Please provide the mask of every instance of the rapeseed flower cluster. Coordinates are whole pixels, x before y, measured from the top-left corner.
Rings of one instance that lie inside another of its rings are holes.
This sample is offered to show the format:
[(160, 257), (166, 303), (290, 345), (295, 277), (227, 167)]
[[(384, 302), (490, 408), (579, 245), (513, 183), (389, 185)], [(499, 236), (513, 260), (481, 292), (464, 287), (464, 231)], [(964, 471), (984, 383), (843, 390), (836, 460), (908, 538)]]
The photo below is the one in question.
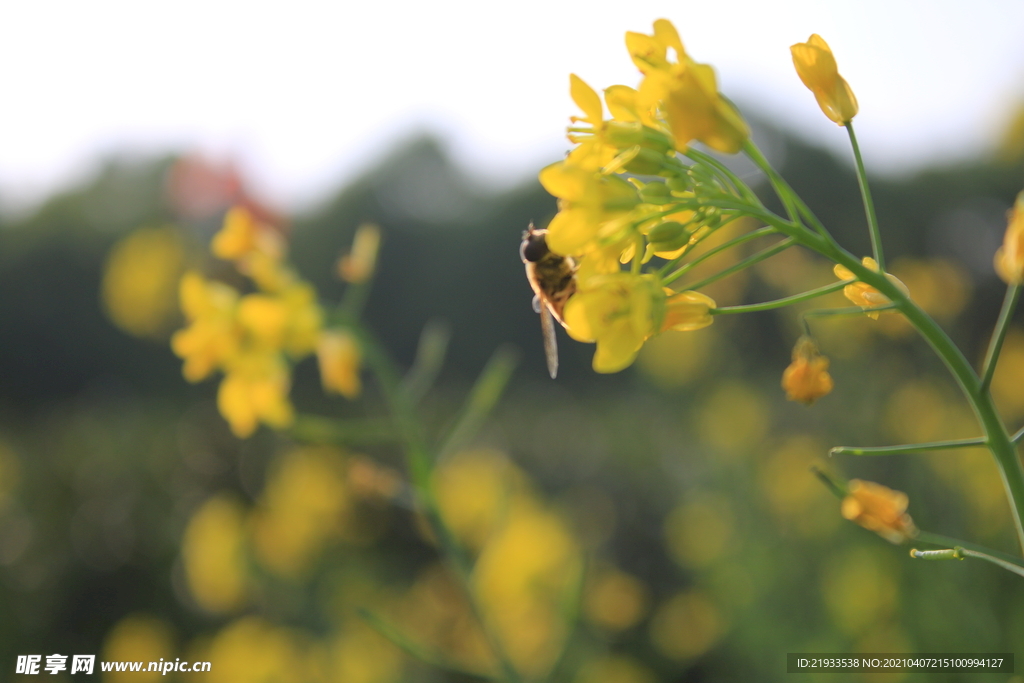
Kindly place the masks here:
[(187, 326), (172, 335), (171, 349), (184, 360), (183, 373), (188, 382), (199, 382), (219, 370), (225, 374), (218, 391), (217, 406), (235, 434), (242, 439), (252, 434), (261, 422), (278, 429), (289, 426), (295, 417), (289, 397), (292, 365), (317, 351), (324, 388), (354, 398), (359, 392), (359, 347), (347, 331), (326, 329), (315, 289), (287, 266), (286, 244), (279, 230), (260, 221), (243, 206), (228, 211), (222, 229), (214, 237), (210, 248), (215, 257), (232, 262), (237, 271), (250, 279), (255, 290), (244, 294), (226, 283), (210, 280), (194, 270), (186, 272), (180, 282), (180, 302)]

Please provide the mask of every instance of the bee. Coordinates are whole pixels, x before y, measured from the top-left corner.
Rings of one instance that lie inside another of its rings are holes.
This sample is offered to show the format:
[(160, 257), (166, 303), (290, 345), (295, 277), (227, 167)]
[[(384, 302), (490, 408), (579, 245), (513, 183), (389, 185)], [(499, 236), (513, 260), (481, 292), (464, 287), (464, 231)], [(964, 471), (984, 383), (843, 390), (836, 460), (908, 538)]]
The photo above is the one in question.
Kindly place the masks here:
[(533, 301), (534, 310), (540, 314), (546, 360), (549, 373), (552, 379), (556, 378), (558, 366), (557, 346), (554, 321), (565, 327), (563, 312), (566, 301), (576, 292), (576, 283), (575, 279), (576, 263), (571, 257), (557, 255), (548, 248), (546, 241), (546, 230), (538, 230), (531, 224), (523, 234), (523, 238), (520, 248), (520, 255), (525, 267), (528, 281), (535, 294)]

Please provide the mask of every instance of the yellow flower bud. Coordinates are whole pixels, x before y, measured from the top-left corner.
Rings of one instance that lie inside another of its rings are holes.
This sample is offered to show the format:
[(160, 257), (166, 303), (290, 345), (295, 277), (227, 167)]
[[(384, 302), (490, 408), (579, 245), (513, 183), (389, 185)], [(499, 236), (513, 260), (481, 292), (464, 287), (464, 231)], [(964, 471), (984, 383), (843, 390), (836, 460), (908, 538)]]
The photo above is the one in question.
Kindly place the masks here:
[(1017, 285), (1024, 284), (1024, 191), (1018, 195), (1015, 206), (1008, 214), (1008, 226), (1004, 238), (1004, 242), (995, 255), (995, 269), (999, 276), (1009, 285)]
[(339, 393), (350, 399), (355, 399), (361, 392), (361, 383), (359, 373), (361, 355), (358, 343), (351, 333), (345, 330), (335, 329), (322, 332), (317, 343), (317, 354), (322, 384), (325, 392)]
[(381, 239), (380, 229), (376, 225), (370, 224), (363, 224), (356, 231), (351, 251), (338, 261), (337, 270), (339, 277), (346, 282), (357, 284), (367, 281), (374, 272)]
[(690, 331), (704, 328), (712, 324), (713, 320), (710, 310), (716, 307), (714, 300), (704, 294), (694, 291), (685, 291), (676, 293), (671, 290), (666, 290), (667, 297), (665, 314), (661, 327), (661, 331), (675, 330), (680, 331)]
[(784, 372), (782, 380), (782, 387), (786, 391), (788, 399), (810, 405), (820, 398), (830, 393), (833, 387), (833, 381), (827, 370), (829, 366), (828, 358), (820, 354), (814, 340), (807, 336), (802, 336), (798, 340), (793, 350), (791, 363)]
[(806, 87), (811, 90), (825, 115), (839, 125), (845, 125), (859, 112), (856, 98), (848, 83), (839, 75), (834, 57), (827, 43), (817, 34), (812, 34), (806, 43), (798, 43), (791, 46), (793, 61), (799, 77)]
[(873, 531), (892, 543), (898, 544), (917, 536), (917, 530), (911, 518), (906, 512), (908, 498), (906, 494), (872, 482), (854, 479), (849, 482), (848, 495), (842, 500), (841, 513), (843, 517), (856, 523), (869, 530)]
[[(856, 305), (867, 308), (885, 305), (891, 303), (890, 299), (868, 284), (859, 281), (847, 285), (843, 291), (845, 296)], [(857, 278), (849, 269), (837, 263), (834, 269), (834, 274), (841, 280), (849, 280)], [(902, 291), (909, 297), (909, 291), (905, 284), (893, 275), (886, 272), (886, 278)], [(878, 263), (872, 257), (863, 257), (862, 264), (867, 268), (875, 272), (879, 271)], [(881, 311), (871, 311), (866, 314), (873, 319), (878, 319)]]

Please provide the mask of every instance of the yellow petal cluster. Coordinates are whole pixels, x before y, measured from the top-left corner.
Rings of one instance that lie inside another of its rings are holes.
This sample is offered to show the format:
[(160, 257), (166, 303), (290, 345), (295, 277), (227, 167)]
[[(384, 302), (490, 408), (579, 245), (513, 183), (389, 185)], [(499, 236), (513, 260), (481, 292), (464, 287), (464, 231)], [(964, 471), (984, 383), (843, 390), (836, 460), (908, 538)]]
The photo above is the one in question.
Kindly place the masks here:
[(847, 82), (839, 75), (835, 59), (827, 43), (817, 34), (812, 34), (806, 43), (798, 43), (791, 46), (792, 58), (799, 77), (806, 87), (812, 91), (820, 107), (827, 117), (839, 125), (845, 125), (858, 113), (858, 106), (856, 98)]
[[(858, 281), (847, 285), (843, 291), (846, 298), (856, 305), (867, 308), (885, 305), (891, 303), (890, 299), (868, 284)], [(841, 280), (850, 280), (857, 278), (849, 269), (837, 263), (834, 268), (834, 275)], [(886, 272), (886, 278), (902, 291), (909, 297), (909, 291), (905, 284), (893, 275)], [(872, 257), (863, 257), (862, 264), (867, 268), (875, 272), (879, 271), (878, 263)], [(873, 319), (878, 319), (881, 311), (870, 311), (866, 314)]]
[[(685, 51), (676, 29), (667, 19), (655, 20), (653, 35), (627, 32), (626, 41), (627, 47), (634, 62), (645, 76), (638, 90), (638, 101), (641, 109), (660, 109), (664, 114), (678, 150), (684, 152), (693, 140), (697, 140), (720, 152), (737, 153), (750, 135), (749, 128), (735, 108), (719, 94), (714, 70), (709, 65), (696, 63)], [(675, 52), (675, 61), (670, 60), (669, 49)]]
[(820, 398), (830, 393), (833, 387), (833, 380), (827, 371), (829, 366), (828, 358), (820, 354), (813, 339), (803, 335), (797, 342), (792, 352), (792, 362), (785, 370), (782, 379), (782, 387), (786, 392), (788, 400), (795, 401), (810, 405)]
[(337, 393), (351, 399), (360, 395), (361, 385), (359, 371), (361, 363), (361, 353), (358, 342), (349, 331), (342, 329), (326, 330), (320, 335), (316, 350), (324, 391)]
[(906, 513), (908, 498), (906, 494), (873, 482), (854, 479), (849, 482), (848, 495), (842, 500), (841, 511), (842, 516), (878, 534), (892, 543), (897, 544), (905, 542), (917, 535), (917, 530), (910, 516)]
[(1019, 285), (1024, 284), (1024, 191), (1018, 195), (1015, 205), (1008, 214), (1008, 225), (1004, 238), (1003, 245), (997, 250), (994, 263), (996, 272), (1008, 285)]
[(614, 373), (628, 367), (633, 361), (646, 339), (658, 331), (665, 311), (665, 294), (654, 276), (621, 272), (591, 278), (583, 283), (575, 294), (568, 301), (564, 310), (564, 317), (568, 333), (577, 341), (596, 342), (597, 348), (593, 361), (594, 371), (601, 373)]
[[(214, 238), (210, 247), (216, 256), (233, 261), (238, 271), (251, 277), (257, 291), (244, 294), (225, 284), (208, 280), (196, 272), (187, 272), (180, 282), (180, 302), (187, 324), (171, 338), (172, 350), (184, 360), (183, 375), (191, 382), (201, 381), (219, 369), (224, 375), (218, 391), (217, 406), (234, 433), (242, 439), (252, 434), (261, 423), (276, 428), (288, 427), (295, 417), (290, 399), (291, 365), (320, 349), (325, 387), (353, 398), (359, 391), (358, 372), (359, 355), (339, 339), (337, 331), (327, 334), (322, 329), (322, 314), (314, 287), (297, 276), (285, 263), (285, 251), (278, 232), (258, 221), (246, 208), (236, 208), (227, 213), (223, 228)], [(361, 258), (365, 261), (369, 247), (363, 245)]]

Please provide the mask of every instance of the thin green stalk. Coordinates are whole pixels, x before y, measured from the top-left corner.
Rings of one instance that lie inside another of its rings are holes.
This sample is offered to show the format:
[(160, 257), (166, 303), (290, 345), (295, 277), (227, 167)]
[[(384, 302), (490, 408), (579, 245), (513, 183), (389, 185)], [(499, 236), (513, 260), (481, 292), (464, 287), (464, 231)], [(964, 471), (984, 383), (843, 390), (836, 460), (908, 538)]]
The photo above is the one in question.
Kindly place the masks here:
[[(773, 227), (763, 227), (730, 240), (705, 252), (683, 266), (680, 270), (675, 273), (675, 277), (680, 277), (703, 261), (721, 252), (762, 236), (777, 234), (777, 230)], [(659, 270), (659, 277), (664, 279), (672, 268), (689, 255), (689, 251), (669, 262)]]
[(1004, 299), (983, 364), (981, 391), (988, 391), (993, 376), (997, 365), (1002, 345), (1009, 328), (1009, 323), (1020, 297), (1022, 289), (1022, 285), (1011, 285), (1007, 289)]
[(795, 193), (792, 192), (767, 160), (759, 148), (748, 139), (744, 144), (744, 152), (767, 177), (777, 195), (782, 202), (790, 221), (795, 223), (799, 223), (797, 206), (794, 200)]
[(853, 447), (841, 446), (832, 448), (829, 452), (829, 456), (840, 455), (875, 456), (893, 455), (942, 450), (983, 446), (987, 445), (985, 437), (976, 437), (978, 438), (963, 439), (913, 444), (878, 447)]
[(395, 425), (391, 420), (379, 418), (359, 418), (339, 419), (307, 414), (299, 414), (288, 431), (291, 437), (303, 442), (320, 443), (330, 443), (349, 446), (367, 446), (385, 444), (392, 444), (399, 440), (399, 435), (395, 431)]
[[(792, 246), (795, 242), (794, 238), (787, 237), (773, 246), (763, 250), (718, 273), (688, 287), (687, 289), (696, 290), (726, 277), (773, 256)], [(663, 284), (669, 284), (682, 276), (678, 271), (663, 280)]]
[(854, 306), (831, 309), (818, 309), (807, 311), (801, 314), (801, 318), (835, 317), (859, 315), (872, 312), (878, 312), (896, 309), (896, 304), (886, 304), (882, 305), (866, 307)]
[(1011, 440), (1013, 444), (1018, 444), (1024, 437), (1024, 428), (1022, 428), (1012, 436)]
[(431, 319), (424, 327), (421, 333), (413, 365), (402, 380), (400, 390), (407, 395), (413, 405), (417, 404), (425, 395), (436, 379), (443, 365), (445, 356), (450, 339), (451, 331), (448, 325)]
[(879, 267), (880, 271), (885, 272), (885, 265), (880, 233), (874, 205), (869, 188), (867, 176), (861, 153), (851, 120), (844, 124), (848, 132), (856, 163), (858, 180), (869, 228), (873, 256)]
[(715, 169), (734, 186), (738, 193), (748, 200), (756, 200), (756, 196), (743, 181), (724, 164), (720, 161), (712, 156), (694, 149), (691, 147), (687, 150), (686, 155), (695, 161), (708, 165)]
[(410, 478), (425, 518), (433, 531), (444, 555), (458, 577), (477, 620), (482, 626), (484, 633), (501, 669), (502, 679), (508, 683), (520, 683), (521, 678), (505, 652), (500, 641), (489, 626), (472, 588), (472, 563), (467, 553), (443, 520), (430, 483), (433, 458), (422, 432), (409, 396), (400, 390), (400, 376), (393, 362), (371, 333), (358, 320), (348, 319), (347, 323), (358, 338), (367, 364), (378, 380), (387, 402), (394, 416), (401, 436), (406, 445), (405, 454)]
[(962, 560), (968, 557), (985, 560), (1020, 576), (1024, 576), (1024, 566), (1017, 562), (1009, 562), (984, 553), (973, 551), (959, 546), (951, 549), (923, 551), (911, 548), (910, 555), (913, 559), (936, 560)]
[(932, 545), (950, 547), (961, 547), (978, 552), (990, 555), (1008, 562), (1017, 563), (1021, 562), (1020, 558), (1014, 557), (1013, 555), (978, 544), (935, 533), (920, 530), (914, 540)]
[(742, 305), (714, 308), (708, 312), (713, 315), (745, 313), (771, 310), (799, 303), (839, 291), (851, 281), (843, 281), (821, 287), (799, 294), (758, 304)]
[(452, 661), (445, 654), (411, 639), (396, 626), (379, 615), (367, 609), (361, 609), (357, 612), (371, 627), (407, 654), (418, 660), (442, 670), (461, 675), (486, 680), (496, 680), (493, 674), (467, 669)]

